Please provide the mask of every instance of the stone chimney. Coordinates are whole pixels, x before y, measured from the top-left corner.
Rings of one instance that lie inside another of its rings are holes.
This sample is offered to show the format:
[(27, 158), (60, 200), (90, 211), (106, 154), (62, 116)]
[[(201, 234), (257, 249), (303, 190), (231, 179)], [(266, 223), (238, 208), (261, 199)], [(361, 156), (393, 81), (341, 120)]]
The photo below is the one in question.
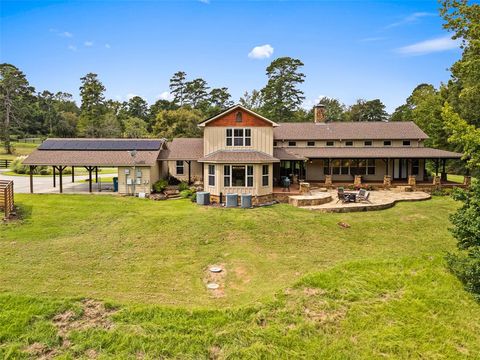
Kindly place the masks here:
[(322, 104), (318, 104), (314, 106), (314, 122), (317, 123), (325, 123), (326, 121), (325, 110), (325, 106)]

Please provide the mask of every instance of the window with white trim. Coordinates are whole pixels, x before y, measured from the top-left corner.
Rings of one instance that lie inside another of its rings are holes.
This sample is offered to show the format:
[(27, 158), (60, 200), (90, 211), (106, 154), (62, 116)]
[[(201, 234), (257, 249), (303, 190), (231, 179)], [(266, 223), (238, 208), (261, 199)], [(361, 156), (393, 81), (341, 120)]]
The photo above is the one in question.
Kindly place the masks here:
[(307, 144), (307, 146), (312, 147), (310, 146), (315, 146), (315, 141), (308, 141)]
[(410, 140), (404, 140), (403, 142), (403, 146), (410, 146), (411, 144)]
[(215, 165), (208, 165), (208, 185), (211, 186), (215, 186)]
[(334, 141), (327, 141), (326, 144), (326, 146), (334, 146)]
[(392, 144), (391, 140), (386, 140), (383, 142), (384, 146), (391, 146)]
[(226, 146), (251, 146), (251, 129), (247, 128), (230, 128), (226, 129)]
[(345, 144), (347, 146), (353, 146), (353, 141), (346, 141)]
[(269, 165), (262, 165), (262, 186), (269, 186)]
[(372, 146), (372, 142), (373, 144), (372, 140), (367, 140), (365, 141), (364, 142), (364, 146)]
[(179, 175), (183, 175), (184, 173), (184, 164), (183, 160), (177, 160), (176, 163), (176, 174)]
[(253, 182), (254, 178), (253, 173), (253, 165), (224, 165), (224, 187), (253, 187)]
[(288, 144), (288, 146), (292, 147), (296, 146), (296, 141), (289, 141)]

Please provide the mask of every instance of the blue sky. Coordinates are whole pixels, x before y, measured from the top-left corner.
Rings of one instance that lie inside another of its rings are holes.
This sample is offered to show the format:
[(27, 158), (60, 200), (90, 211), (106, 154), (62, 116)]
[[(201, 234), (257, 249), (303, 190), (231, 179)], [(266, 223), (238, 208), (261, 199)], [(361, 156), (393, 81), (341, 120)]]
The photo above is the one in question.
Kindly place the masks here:
[(66, 91), (78, 98), (80, 78), (88, 72), (95, 72), (107, 88), (106, 97), (123, 101), (134, 94), (142, 96), (150, 103), (161, 97), (168, 97), (169, 77), (178, 70), (186, 71), (189, 78), (202, 77), (213, 87), (228, 87), (235, 101), (247, 90), (260, 89), (266, 82), (265, 69), (275, 57), (288, 56), (302, 59), (307, 80), (301, 87), (307, 99), (305, 106), (309, 107), (321, 95), (337, 98), (349, 105), (359, 98), (381, 98), (390, 112), (402, 103), (416, 85), (425, 81), (436, 85), (449, 79), (448, 67), (460, 57), (460, 51), (443, 28), (436, 1), (331, 1), (175, 1), (2, 1), (0, 24), (0, 61), (12, 63), (25, 72), (30, 82), (37, 90)]

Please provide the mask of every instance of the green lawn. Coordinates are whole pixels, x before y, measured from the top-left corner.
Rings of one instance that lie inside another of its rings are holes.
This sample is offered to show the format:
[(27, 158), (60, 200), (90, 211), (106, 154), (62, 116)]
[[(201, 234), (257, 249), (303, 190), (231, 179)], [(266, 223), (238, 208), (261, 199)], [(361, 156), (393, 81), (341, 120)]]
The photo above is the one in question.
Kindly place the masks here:
[(6, 154), (5, 150), (3, 146), (3, 143), (0, 143), (0, 159), (5, 159), (12, 160), (18, 156), (27, 155), (29, 154), (39, 146), (39, 144), (30, 143), (26, 143), (12, 142), (12, 146), (14, 147), (14, 154)]
[[(18, 195), (16, 199), (25, 217), (24, 222), (0, 226), (0, 357), (32, 356), (31, 343), (65, 358), (89, 357), (92, 353), (108, 358), (162, 357), (175, 358), (382, 358), (477, 358), (480, 354), (480, 307), (445, 268), (444, 253), (456, 249), (448, 230), (448, 216), (457, 206), (450, 198), (436, 197), (430, 201), (398, 204), (392, 209), (377, 212), (342, 214), (325, 214), (300, 210), (284, 205), (248, 210), (198, 207), (187, 200), (159, 202), (122, 197), (71, 195)], [(67, 333), (69, 344), (63, 344), (53, 319), (55, 315), (70, 309), (82, 325), (82, 298), (97, 299), (115, 308), (111, 326), (73, 326)], [(222, 264), (226, 270), (224, 297), (215, 297), (204, 288), (205, 269), (212, 264)], [(351, 225), (347, 230), (337, 226), (339, 220)]]

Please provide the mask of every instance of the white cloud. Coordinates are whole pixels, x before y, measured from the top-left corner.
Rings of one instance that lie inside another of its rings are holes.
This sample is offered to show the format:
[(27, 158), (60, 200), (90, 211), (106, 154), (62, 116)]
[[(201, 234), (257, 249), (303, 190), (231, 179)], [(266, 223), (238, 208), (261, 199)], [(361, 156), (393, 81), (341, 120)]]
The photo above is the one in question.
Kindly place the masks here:
[(106, 43), (105, 46), (105, 48), (110, 49), (111, 47), (112, 46), (108, 43)]
[(169, 92), (167, 91), (165, 91), (163, 92), (157, 96), (157, 99), (167, 100), (169, 101), (173, 100), (174, 96)]
[(274, 49), (271, 45), (267, 44), (264, 45), (258, 46), (257, 46), (252, 49), (248, 55), (249, 58), (258, 59), (270, 58), (274, 51)]
[(200, 0), (198, 1), (205, 4), (209, 4), (210, 2), (210, 0)]
[(410, 45), (398, 48), (394, 51), (400, 54), (409, 56), (422, 55), (437, 52), (441, 52), (459, 48), (460, 44), (460, 40), (455, 40), (451, 39), (449, 35), (441, 37), (423, 41)]
[(74, 45), (70, 45), (69, 44), (68, 49), (75, 52), (77, 51), (77, 47)]
[(397, 22), (390, 24), (385, 27), (386, 29), (408, 24), (417, 22), (420, 18), (433, 16), (437, 16), (437, 14), (436, 13), (422, 12), (416, 12), (414, 13), (409, 15)]
[(84, 44), (84, 46), (88, 47), (92, 47), (94, 44), (94, 42), (92, 41), (85, 41)]
[(59, 33), (59, 35), (63, 37), (72, 38), (73, 36), (73, 34), (67, 31), (64, 32)]
[(332, 98), (326, 95), (319, 95), (315, 98), (311, 99), (307, 99), (302, 103), (302, 107), (307, 110), (310, 110), (314, 105), (318, 104), (321, 99), (323, 98), (327, 98), (331, 99)]

